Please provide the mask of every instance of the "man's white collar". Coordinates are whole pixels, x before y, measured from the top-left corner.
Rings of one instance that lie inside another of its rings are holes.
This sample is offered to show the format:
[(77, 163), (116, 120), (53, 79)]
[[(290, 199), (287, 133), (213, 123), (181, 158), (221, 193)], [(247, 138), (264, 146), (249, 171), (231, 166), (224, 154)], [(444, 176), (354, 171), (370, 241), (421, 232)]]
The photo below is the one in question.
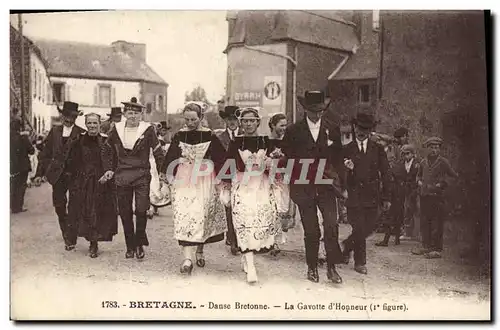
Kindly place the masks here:
[[(136, 136), (134, 140), (134, 145), (141, 136), (151, 125), (151, 124), (147, 122), (142, 121), (138, 124)], [(124, 137), (126, 120), (115, 124), (115, 128), (122, 143), (124, 143), (125, 142)]]
[(315, 128), (320, 127), (321, 123), (321, 118), (315, 123), (308, 118), (310, 117), (306, 117), (307, 122), (309, 127), (313, 127)]

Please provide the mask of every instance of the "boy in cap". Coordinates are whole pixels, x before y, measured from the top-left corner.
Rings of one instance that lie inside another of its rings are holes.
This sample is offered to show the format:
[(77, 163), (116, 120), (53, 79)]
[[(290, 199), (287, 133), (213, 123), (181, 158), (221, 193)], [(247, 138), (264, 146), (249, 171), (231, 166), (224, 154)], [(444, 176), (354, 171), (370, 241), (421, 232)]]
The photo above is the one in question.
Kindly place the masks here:
[(383, 241), (376, 243), (377, 246), (388, 246), (388, 241), (392, 233), (395, 237), (394, 244), (399, 246), (401, 230), (404, 222), (407, 235), (410, 236), (413, 230), (413, 217), (416, 206), (416, 201), (417, 183), (416, 179), (419, 167), (415, 157), (415, 147), (407, 143), (401, 147), (401, 158), (394, 166), (392, 170), (393, 178), (393, 196), (391, 204), (390, 215), (388, 219), (390, 222), (386, 224), (384, 229), (385, 235)]
[[(147, 213), (150, 207), (150, 184), (151, 180), (150, 165), (150, 154), (152, 149), (157, 167), (158, 173), (163, 163), (164, 154), (153, 126), (141, 120), (144, 108), (134, 96), (130, 102), (123, 102), (125, 120), (115, 124), (110, 133), (107, 142), (112, 147), (116, 161), (116, 168), (114, 172), (114, 176), (117, 188), (118, 207), (123, 226), (127, 250), (125, 257), (141, 259), (145, 256), (143, 246), (149, 245), (146, 233)], [(136, 227), (134, 231), (132, 200), (135, 193), (135, 200)]]
[(447, 186), (447, 176), (458, 177), (458, 175), (452, 168), (448, 160), (439, 154), (442, 143), (442, 139), (438, 137), (431, 137), (424, 142), (424, 147), (428, 149), (428, 156), (421, 161), (419, 170), (417, 176), (417, 182), (420, 189), (421, 221), (420, 227), (422, 239), (422, 248), (412, 250), (412, 253), (418, 255), (425, 255), (426, 258), (441, 258), (441, 253), (443, 248), (444, 212), (444, 200), (443, 193)]

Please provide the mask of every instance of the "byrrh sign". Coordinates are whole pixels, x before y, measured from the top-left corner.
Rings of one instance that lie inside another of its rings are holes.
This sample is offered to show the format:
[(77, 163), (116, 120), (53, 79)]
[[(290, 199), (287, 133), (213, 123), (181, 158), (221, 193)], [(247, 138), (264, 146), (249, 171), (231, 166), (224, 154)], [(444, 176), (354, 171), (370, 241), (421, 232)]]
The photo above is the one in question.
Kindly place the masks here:
[(260, 102), (262, 98), (262, 93), (260, 92), (236, 92), (234, 96), (235, 101), (238, 102)]

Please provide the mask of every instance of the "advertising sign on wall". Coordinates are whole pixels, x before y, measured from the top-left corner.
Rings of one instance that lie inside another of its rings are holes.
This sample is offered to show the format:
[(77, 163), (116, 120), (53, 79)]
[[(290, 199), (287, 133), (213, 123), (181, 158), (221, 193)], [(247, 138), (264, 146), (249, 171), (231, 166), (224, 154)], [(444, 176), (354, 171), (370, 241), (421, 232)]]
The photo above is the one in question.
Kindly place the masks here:
[(282, 81), (282, 76), (264, 76), (264, 91), (263, 106), (280, 106), (282, 101), (283, 88)]

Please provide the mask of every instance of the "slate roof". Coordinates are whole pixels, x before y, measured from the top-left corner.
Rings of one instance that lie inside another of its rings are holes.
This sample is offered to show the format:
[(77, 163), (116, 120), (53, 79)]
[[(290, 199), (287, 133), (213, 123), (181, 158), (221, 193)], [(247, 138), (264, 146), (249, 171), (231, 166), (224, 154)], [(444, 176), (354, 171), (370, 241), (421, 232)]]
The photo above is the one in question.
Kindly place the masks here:
[(333, 13), (318, 14), (318, 12), (310, 11), (295, 11), (291, 10), (279, 11), (237, 11), (235, 24), (230, 32), (228, 43), (228, 48), (236, 44), (257, 45), (266, 44), (283, 40), (292, 40), (312, 44), (323, 47), (342, 51), (351, 52), (353, 48), (359, 44), (354, 24), (350, 23)]
[(349, 57), (349, 58), (345, 64), (340, 70), (331, 80), (343, 80), (366, 79), (376, 79), (378, 75), (380, 63), (380, 58), (379, 54), (377, 50), (371, 47), (362, 47), (359, 51)]
[(149, 82), (168, 85), (154, 70), (141, 60), (123, 52), (115, 51), (111, 45), (103, 45), (78, 42), (31, 38), (35, 45), (40, 49), (43, 56), (47, 62), (49, 75), (69, 77), (77, 77), (95, 79), (126, 81), (138, 81)]

